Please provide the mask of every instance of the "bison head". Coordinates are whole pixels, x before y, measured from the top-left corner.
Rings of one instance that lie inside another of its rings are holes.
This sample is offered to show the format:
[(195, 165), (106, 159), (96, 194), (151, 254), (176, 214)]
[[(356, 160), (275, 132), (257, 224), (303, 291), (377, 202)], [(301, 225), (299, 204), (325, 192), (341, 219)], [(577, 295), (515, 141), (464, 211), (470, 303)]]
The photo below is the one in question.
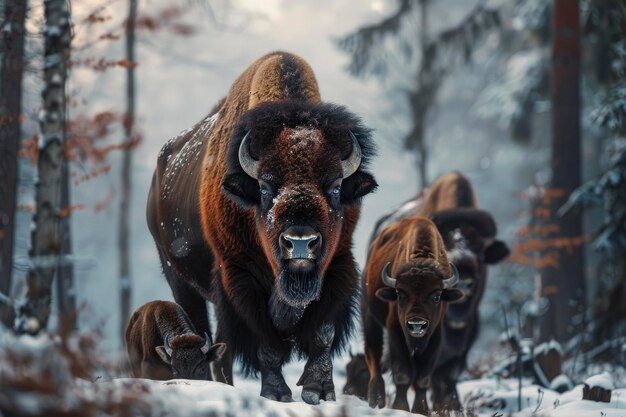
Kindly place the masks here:
[(384, 301), (396, 303), (397, 317), (404, 334), (409, 350), (413, 352), (422, 352), (427, 346), (431, 336), (438, 327), (445, 311), (446, 303), (460, 299), (464, 295), (460, 290), (452, 288), (458, 281), (458, 273), (454, 265), (450, 263), (451, 277), (445, 277), (443, 269), (433, 261), (429, 260), (422, 261), (400, 266), (396, 272), (396, 277), (392, 278), (389, 274), (390, 263), (386, 264), (382, 272), (382, 279), (386, 287), (379, 289), (376, 293), (377, 297)]
[(368, 129), (362, 126), (360, 120), (341, 107), (328, 104), (311, 104), (298, 102), (263, 103), (243, 116), (235, 131), (228, 160), (229, 168), (222, 184), (225, 194), (243, 208), (254, 208), (257, 234), (266, 257), (276, 277), (275, 293), (280, 300), (293, 307), (303, 308), (320, 296), (323, 278), (344, 233), (349, 236), (356, 220), (355, 214), (346, 217), (348, 207), (358, 205), (362, 197), (374, 190), (377, 185), (372, 175), (363, 170), (373, 152)]
[(445, 318), (446, 325), (453, 330), (462, 330), (466, 328), (478, 307), (486, 286), (486, 265), (499, 262), (509, 255), (509, 249), (505, 243), (495, 239), (497, 230), (495, 222), (490, 214), (486, 211), (472, 208), (460, 208), (440, 211), (431, 216), (445, 242), (449, 260), (457, 266), (460, 275), (457, 287), (465, 293), (465, 297), (460, 301), (450, 306)]
[(205, 334), (205, 339), (195, 334), (191, 333), (172, 337), (165, 336), (163, 346), (157, 346), (155, 349), (162, 361), (171, 367), (174, 378), (201, 380), (212, 380), (210, 367), (210, 363), (221, 358), (227, 346), (223, 343), (218, 343), (211, 345), (209, 337)]

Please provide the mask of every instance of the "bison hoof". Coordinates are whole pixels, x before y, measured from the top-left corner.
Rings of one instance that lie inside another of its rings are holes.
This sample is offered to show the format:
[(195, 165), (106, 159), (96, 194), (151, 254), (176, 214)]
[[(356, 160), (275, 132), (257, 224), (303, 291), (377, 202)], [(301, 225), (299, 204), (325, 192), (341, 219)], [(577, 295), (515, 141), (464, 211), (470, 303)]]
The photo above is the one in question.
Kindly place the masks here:
[(385, 387), (384, 382), (382, 378), (378, 378), (371, 381), (369, 386), (368, 393), (368, 402), (370, 407), (375, 408), (384, 408), (385, 404)]
[(303, 387), (302, 395), (301, 396), (304, 401), (309, 404), (315, 405), (320, 403), (320, 399), (323, 399), (325, 401), (336, 401), (336, 398), (334, 388), (334, 384), (331, 382), (326, 382), (322, 385), (318, 383), (313, 383), (309, 385)]
[(290, 389), (285, 385), (281, 387), (267, 386), (263, 387), (261, 391), (261, 396), (270, 400), (278, 401), (283, 402), (293, 402), (292, 394)]

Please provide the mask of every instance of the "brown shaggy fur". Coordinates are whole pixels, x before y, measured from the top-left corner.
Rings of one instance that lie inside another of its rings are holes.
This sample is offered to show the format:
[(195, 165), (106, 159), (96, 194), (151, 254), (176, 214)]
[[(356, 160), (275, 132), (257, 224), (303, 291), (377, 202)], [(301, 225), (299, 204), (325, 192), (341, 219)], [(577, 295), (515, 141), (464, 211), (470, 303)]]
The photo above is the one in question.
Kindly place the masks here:
[[(148, 201), (147, 216), (150, 229), (157, 245), (166, 277), (176, 300), (185, 310), (198, 330), (210, 332), (204, 300), (215, 302), (218, 325), (216, 340), (227, 342), (228, 351), (216, 374), (220, 380), (232, 383), (232, 358), (237, 357), (242, 360), (246, 372), (260, 371), (259, 346), (270, 346), (280, 366), (294, 352), (311, 357), (318, 354), (317, 331), (330, 325), (334, 328), (331, 354), (342, 348), (350, 333), (358, 289), (356, 268), (351, 251), (353, 233), (360, 215), (360, 199), (377, 187), (373, 176), (364, 170), (374, 151), (369, 132), (356, 117), (342, 107), (321, 102), (317, 83), (309, 65), (298, 56), (282, 52), (275, 52), (262, 57), (245, 70), (233, 84), (227, 96), (209, 117), (164, 146), (160, 155)], [(285, 269), (277, 253), (278, 238), (288, 225), (302, 223), (316, 229), (322, 236), (323, 253), (316, 260), (317, 293), (299, 305), (297, 299), (288, 305), (276, 289)], [(246, 133), (250, 137), (249, 152), (259, 162), (262, 181), (273, 184), (275, 194), (262, 205), (259, 182), (244, 173), (237, 156), (238, 147)], [(341, 175), (341, 161), (351, 154), (350, 130), (362, 149), (363, 158), (359, 170), (342, 181), (340, 199), (332, 200), (328, 186)]]
[(155, 379), (172, 379), (172, 371), (161, 359), (156, 352), (155, 347), (163, 345), (165, 336), (170, 335), (170, 344), (171, 348), (198, 347), (203, 346), (205, 342), (204, 338), (192, 333), (194, 329), (184, 311), (176, 303), (156, 300), (145, 304), (136, 310), (131, 317), (127, 326), (125, 334), (125, 341), (132, 374), (136, 377)]
[[(442, 327), (443, 339), (442, 348), (436, 369), (433, 374), (433, 397), (434, 407), (440, 409), (457, 409), (460, 405), (456, 388), (456, 381), (466, 365), (466, 356), (478, 333), (479, 318), (478, 307), (485, 290), (487, 277), (486, 264), (500, 262), (508, 253), (508, 249), (504, 243), (496, 240), (496, 224), (489, 212), (479, 209), (476, 194), (470, 180), (458, 171), (452, 171), (441, 176), (418, 195), (404, 204), (396, 211), (380, 219), (373, 234), (372, 245), (395, 225), (400, 225), (405, 219), (420, 216), (429, 217), (435, 224), (442, 237), (449, 260), (457, 266), (461, 275), (460, 287), (466, 286), (465, 290), (467, 295), (462, 302), (451, 304), (447, 311)], [(388, 244), (390, 248), (400, 247), (399, 254), (405, 249), (399, 243), (399, 236), (388, 237)], [(382, 268), (381, 264), (374, 268)]]
[[(363, 278), (363, 290), (362, 309), (365, 344), (365, 357), (370, 375), (368, 398), (370, 406), (385, 406), (384, 382), (381, 376), (382, 329), (387, 328), (390, 364), (396, 387), (396, 397), (393, 404), (394, 408), (408, 410), (406, 391), (411, 385), (417, 393), (411, 411), (427, 414), (426, 393), (433, 370), (441, 349), (441, 322), (447, 308), (447, 301), (453, 301), (462, 295), (458, 290), (443, 288), (442, 280), (449, 278), (452, 274), (444, 243), (434, 223), (424, 217), (414, 216), (397, 222), (380, 231), (371, 244)], [(409, 321), (426, 320), (427, 328), (422, 336), (410, 336)], [(388, 274), (396, 280), (395, 288), (389, 288), (383, 282), (381, 274), (387, 262), (391, 263)], [(432, 301), (440, 293), (441, 301)]]

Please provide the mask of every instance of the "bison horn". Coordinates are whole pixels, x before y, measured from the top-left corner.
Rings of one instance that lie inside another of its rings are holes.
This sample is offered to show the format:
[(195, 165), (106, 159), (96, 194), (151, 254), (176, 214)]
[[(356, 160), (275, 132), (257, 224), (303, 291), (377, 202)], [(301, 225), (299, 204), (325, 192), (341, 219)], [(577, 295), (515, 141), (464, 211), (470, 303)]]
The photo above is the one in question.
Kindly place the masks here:
[(164, 338), (164, 347), (167, 354), (167, 355), (171, 357), (173, 352), (173, 350), (170, 345), (169, 342), (169, 335), (166, 335)]
[(249, 136), (250, 132), (248, 131), (245, 135), (240, 144), (238, 152), (238, 156), (239, 162), (243, 170), (251, 177), (258, 180), (259, 161), (252, 158), (249, 151)]
[(352, 146), (352, 151), (349, 157), (341, 161), (342, 163), (343, 177), (344, 179), (350, 176), (356, 172), (360, 165), (362, 157), (361, 148), (355, 135), (349, 130), (349, 134), (351, 138)]
[(201, 348), (201, 352), (204, 354), (206, 354), (209, 350), (211, 343), (210, 339), (207, 333), (205, 331), (205, 342), (203, 346)]
[(381, 274), (382, 278), (384, 284), (388, 286), (388, 287), (395, 288), (397, 280), (389, 276), (389, 272), (390, 262), (389, 262), (387, 263), (386, 263), (383, 269)]
[(452, 276), (449, 278), (443, 281), (444, 288), (451, 288), (455, 286), (459, 280), (459, 273), (456, 267), (453, 263), (449, 263), (452, 271)]

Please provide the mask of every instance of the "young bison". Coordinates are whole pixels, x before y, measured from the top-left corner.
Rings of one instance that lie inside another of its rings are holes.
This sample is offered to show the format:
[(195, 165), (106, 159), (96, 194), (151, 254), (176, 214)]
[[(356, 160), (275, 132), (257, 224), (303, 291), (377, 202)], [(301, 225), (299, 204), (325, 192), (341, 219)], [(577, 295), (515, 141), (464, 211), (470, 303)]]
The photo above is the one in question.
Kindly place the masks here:
[(208, 336), (202, 337), (196, 334), (193, 326), (184, 310), (176, 303), (165, 301), (153, 301), (145, 304), (135, 311), (128, 324), (125, 335), (126, 346), (132, 375), (136, 377), (163, 380), (177, 378), (203, 380), (212, 380), (210, 368), (210, 362), (220, 359), (227, 345), (221, 343), (211, 344)]

